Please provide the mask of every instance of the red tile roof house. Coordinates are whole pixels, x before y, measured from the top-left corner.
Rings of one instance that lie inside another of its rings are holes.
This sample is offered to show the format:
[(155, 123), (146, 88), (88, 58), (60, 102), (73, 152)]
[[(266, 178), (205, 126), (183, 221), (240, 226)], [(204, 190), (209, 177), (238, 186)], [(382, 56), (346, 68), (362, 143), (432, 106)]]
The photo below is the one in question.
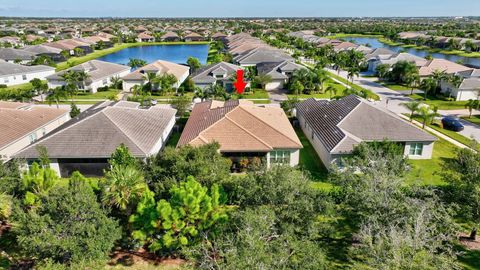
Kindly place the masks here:
[(388, 140), (401, 144), (404, 148), (404, 155), (411, 159), (431, 159), (434, 143), (437, 138), (393, 114), (373, 106), (365, 100), (354, 95), (350, 95), (339, 100), (332, 101), (309, 99), (297, 105), (295, 114), (304, 133), (314, 148), (324, 164), (328, 168), (333, 164), (341, 165), (341, 158), (351, 155), (355, 146), (362, 142), (368, 142)]
[(276, 164), (295, 166), (299, 164), (300, 149), (303, 147), (283, 110), (276, 107), (260, 107), (246, 100), (217, 101), (209, 100), (195, 105), (178, 143), (177, 147), (188, 145), (197, 146), (215, 142), (219, 143), (221, 153), (232, 160), (234, 170), (242, 158), (252, 158), (257, 157), (265, 160), (267, 167)]
[(53, 107), (38, 106), (24, 103), (0, 101), (0, 160), (6, 161), (19, 151), (33, 143), (47, 134), (51, 132), (70, 119), (69, 110), (63, 109), (57, 109)]
[(137, 35), (136, 41), (139, 42), (155, 42), (155, 37), (154, 37), (147, 32), (142, 32)]
[(190, 73), (190, 67), (162, 60), (157, 61), (142, 67), (122, 77), (123, 83), (123, 90), (129, 91), (136, 85), (143, 85), (147, 82), (145, 77), (149, 73), (154, 73), (159, 76), (161, 76), (164, 74), (171, 74), (176, 77), (177, 81), (172, 87), (176, 89), (186, 80)]
[(93, 50), (90, 44), (76, 40), (70, 39), (65, 39), (67, 40), (62, 40), (54, 42), (45, 43), (44, 45), (60, 49), (63, 51), (66, 51), (72, 56), (76, 55), (75, 49), (77, 48), (82, 49), (83, 53), (83, 54), (87, 54), (93, 52)]
[(197, 33), (193, 32), (192, 32), (188, 34), (184, 37), (185, 42), (191, 42), (200, 41), (204, 41), (205, 39), (204, 37)]
[(49, 135), (24, 149), (15, 155), (15, 157), (25, 159), (29, 162), (38, 161), (39, 155), (36, 149), (38, 144), (47, 148), (51, 163), (51, 167), (62, 177), (70, 177), (75, 170), (88, 177), (103, 176), (104, 169), (109, 168), (108, 160), (117, 147), (123, 144), (128, 147), (134, 157), (143, 159), (155, 155), (163, 149), (174, 126), (176, 110), (157, 106), (146, 109), (141, 108), (139, 103), (124, 101), (115, 102), (107, 101), (95, 105), (63, 125)]

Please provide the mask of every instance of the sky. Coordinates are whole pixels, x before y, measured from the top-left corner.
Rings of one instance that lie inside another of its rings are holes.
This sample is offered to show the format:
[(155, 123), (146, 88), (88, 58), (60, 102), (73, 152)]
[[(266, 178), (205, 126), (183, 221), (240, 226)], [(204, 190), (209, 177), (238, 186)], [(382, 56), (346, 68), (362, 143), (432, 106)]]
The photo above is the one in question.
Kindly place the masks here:
[(188, 17), (392, 17), (397, 16), (401, 17), (420, 16), (480, 16), (480, 0), (0, 0), (0, 16), (57, 17)]

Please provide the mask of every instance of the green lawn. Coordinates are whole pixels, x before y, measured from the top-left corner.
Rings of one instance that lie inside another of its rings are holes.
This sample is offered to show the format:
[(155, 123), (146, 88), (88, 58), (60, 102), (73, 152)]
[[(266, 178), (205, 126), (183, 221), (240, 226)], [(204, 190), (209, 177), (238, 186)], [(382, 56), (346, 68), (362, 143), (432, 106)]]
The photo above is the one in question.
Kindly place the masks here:
[[(241, 99), (269, 99), (269, 97), (268, 92), (262, 89), (253, 89), (253, 92), (245, 92), (241, 97)], [(234, 97), (238, 97), (238, 95), (237, 94), (233, 94)]]
[(100, 99), (107, 99), (111, 96), (115, 94), (119, 94), (120, 92), (120, 90), (114, 89), (109, 89), (108, 91), (104, 91), (93, 93), (85, 92), (81, 92), (76, 95), (73, 96), (73, 99), (76, 100), (81, 100)]
[(480, 115), (472, 115), (471, 118), (467, 117), (469, 116), (461, 117), (462, 119), (477, 125), (480, 125)]
[(461, 109), (465, 109), (465, 104), (469, 101), (450, 101), (440, 98), (442, 97), (427, 96), (427, 98), (425, 101), (423, 95), (414, 94), (409, 96), (413, 99), (420, 101), (421, 101), (426, 104), (433, 106), (437, 106), (439, 110), (450, 110)]
[(439, 186), (447, 184), (443, 180), (440, 174), (442, 171), (442, 164), (444, 160), (453, 158), (455, 155), (455, 151), (457, 147), (450, 143), (442, 139), (435, 142), (433, 152), (432, 159), (426, 160), (408, 160), (411, 165), (411, 170), (406, 177), (407, 183), (420, 183), (426, 185)]
[(156, 42), (146, 43), (138, 42), (136, 43), (129, 43), (115, 44), (112, 48), (108, 48), (103, 50), (97, 50), (87, 55), (79, 57), (73, 57), (69, 58), (66, 62), (58, 63), (57, 66), (57, 71), (63, 70), (68, 68), (88, 61), (110, 54), (121, 50), (126, 48), (143, 46), (166, 45), (175, 45), (192, 44), (190, 45), (199, 44), (208, 44), (211, 42)]
[[(304, 134), (300, 127), (295, 129), (295, 130), (303, 146), (300, 152), (300, 166), (304, 169), (309, 172), (316, 182), (323, 182), (327, 179), (328, 173), (327, 169), (326, 169), (314, 148), (313, 147), (310, 142)], [(321, 183), (320, 186), (327, 186), (331, 184), (325, 183)]]
[(385, 82), (379, 81), (376, 82), (380, 84), (383, 86), (388, 88), (392, 90), (399, 91), (411, 91), (411, 88), (410, 88), (406, 86), (394, 83)]
[(330, 76), (347, 85), (358, 91), (365, 91), (367, 94), (367, 98), (372, 98), (370, 99), (378, 100), (380, 99), (379, 96), (374, 93), (373, 92), (358, 85), (353, 83), (346, 79), (331, 72), (329, 72)]
[(0, 92), (2, 90), (12, 90), (16, 89), (23, 90), (28, 90), (32, 89), (33, 86), (32, 86), (30, 82), (28, 82), (26, 83), (17, 85), (9, 86), (5, 88), (0, 88)]
[(464, 247), (460, 245), (456, 247), (456, 250), (462, 253), (458, 258), (459, 261), (465, 270), (476, 270), (480, 269), (480, 250), (468, 250), (464, 248)]

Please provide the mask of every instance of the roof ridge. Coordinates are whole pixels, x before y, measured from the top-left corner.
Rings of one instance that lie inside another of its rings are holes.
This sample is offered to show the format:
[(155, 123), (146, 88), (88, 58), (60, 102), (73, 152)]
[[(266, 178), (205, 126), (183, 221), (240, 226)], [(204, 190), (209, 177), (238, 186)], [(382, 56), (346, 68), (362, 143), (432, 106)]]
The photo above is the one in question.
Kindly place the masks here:
[[(144, 152), (144, 154), (148, 155), (148, 151), (146, 151), (141, 147), (137, 141), (132, 139), (131, 137), (126, 134), (124, 130), (118, 126), (118, 124), (109, 117), (105, 112), (105, 111), (109, 110), (114, 107), (109, 106), (104, 109), (100, 111), (119, 131), (125, 135), (127, 135), (127, 136), (126, 137), (143, 152)], [(121, 107), (115, 107), (118, 109), (124, 109)]]
[[(263, 119), (259, 118), (243, 108), (242, 107), (244, 106), (237, 106), (239, 107), (244, 111), (251, 115), (265, 124), (274, 130), (282, 135), (295, 144), (302, 146), (301, 143), (296, 142), (293, 140), (288, 136), (271, 125), (265, 121)], [(226, 115), (227, 116), (228, 112)]]
[(273, 147), (265, 142), (260, 138), (240, 125), (228, 116), (228, 114), (226, 114), (225, 117), (225, 119), (229, 120), (232, 123), (250, 135), (259, 141), (266, 146), (271, 149), (275, 149)]

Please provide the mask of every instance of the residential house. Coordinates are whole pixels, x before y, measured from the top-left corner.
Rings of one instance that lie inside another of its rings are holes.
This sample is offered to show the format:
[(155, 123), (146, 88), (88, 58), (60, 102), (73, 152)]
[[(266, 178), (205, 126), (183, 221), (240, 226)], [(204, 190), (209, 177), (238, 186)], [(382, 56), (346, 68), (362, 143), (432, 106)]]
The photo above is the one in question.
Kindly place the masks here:
[(463, 101), (472, 99), (476, 100), (480, 98), (480, 69), (469, 69), (471, 70), (461, 71), (454, 74), (460, 77), (462, 82), (457, 86), (452, 85), (451, 82), (445, 80), (441, 82), (441, 92), (453, 98), (458, 101)]
[(4, 44), (8, 44), (14, 47), (23, 47), (24, 45), (23, 41), (18, 37), (14, 36), (3, 36), (5, 37), (0, 37), (0, 45)]
[(51, 107), (41, 106), (23, 103), (0, 101), (0, 160), (5, 161), (10, 160), (14, 154), (40, 139), (70, 119), (69, 110), (65, 109), (58, 109)]
[(146, 76), (149, 73), (153, 73), (159, 76), (166, 74), (172, 74), (176, 77), (177, 81), (172, 87), (177, 88), (188, 78), (190, 68), (187, 66), (161, 60), (157, 61), (142, 67), (134, 71), (127, 75), (122, 77), (124, 90), (131, 90), (133, 86), (138, 85), (143, 85), (147, 83)]
[(220, 153), (232, 160), (235, 168), (239, 166), (239, 162), (244, 158), (259, 158), (264, 159), (268, 167), (275, 164), (281, 164), (295, 166), (299, 164), (299, 156), (302, 145), (283, 110), (277, 107), (260, 107), (255, 105), (250, 101), (241, 100), (221, 101), (210, 100), (195, 104), (179, 141), (177, 147), (188, 145), (197, 146), (215, 142), (220, 144)]
[(190, 32), (190, 33), (184, 36), (184, 38), (185, 42), (189, 42), (204, 41), (205, 39), (204, 37), (199, 34), (194, 32)]
[(428, 61), (426, 61), (426, 63), (420, 67), (419, 71), (420, 77), (427, 77), (431, 75), (436, 71), (439, 71), (444, 72), (447, 74), (454, 74), (458, 72), (467, 71), (471, 69), (471, 68), (443, 59), (441, 59), (435, 58), (435, 59)]
[(64, 56), (62, 55), (62, 51), (61, 49), (48, 46), (42, 44), (40, 45), (28, 46), (23, 49), (24, 51), (32, 53), (37, 57), (41, 56), (45, 56), (50, 57), (53, 61), (57, 62), (61, 62), (66, 60)]
[(405, 61), (415, 63), (415, 65), (419, 68), (423, 66), (427, 63), (427, 60), (421, 57), (416, 56), (408, 53), (398, 53), (391, 55), (385, 54), (381, 54), (371, 58), (368, 61), (368, 70), (372, 72), (375, 72), (377, 67), (382, 64), (387, 64), (391, 66), (392, 66), (398, 62), (403, 61)]
[(351, 154), (355, 146), (362, 142), (369, 142), (386, 140), (396, 142), (403, 146), (405, 156), (411, 159), (428, 159), (432, 158), (433, 145), (437, 139), (433, 136), (391, 113), (373, 106), (367, 101), (354, 95), (350, 95), (339, 100), (332, 101), (309, 99), (296, 106), (296, 116), (304, 133), (318, 154), (325, 166), (329, 167), (333, 164), (341, 165), (341, 158)]
[(203, 67), (196, 71), (191, 77), (195, 84), (197, 86), (203, 89), (207, 88), (209, 86), (219, 84), (225, 88), (227, 92), (231, 92), (233, 89), (233, 82), (232, 77), (236, 76), (236, 71), (244, 69), (242, 67), (225, 62), (221, 62), (219, 63), (213, 64)]
[(219, 32), (216, 33), (211, 36), (212, 41), (213, 40), (218, 41), (225, 41), (228, 36), (226, 34)]
[(293, 57), (283, 51), (276, 49), (260, 48), (256, 48), (234, 57), (234, 63), (244, 67), (252, 66), (256, 66), (261, 63), (268, 62), (277, 62), (290, 61), (294, 61)]
[(47, 77), (48, 84), (49, 88), (54, 88), (64, 86), (66, 83), (63, 77), (64, 74), (69, 71), (84, 72), (88, 74), (88, 78), (83, 82), (79, 85), (79, 89), (87, 91), (92, 93), (96, 93), (99, 88), (111, 85), (113, 78), (120, 78), (126, 75), (130, 72), (130, 67), (118, 64), (97, 60), (92, 60), (76, 66), (63, 71), (59, 72)]
[(6, 62), (22, 64), (29, 64), (37, 57), (34, 53), (19, 49), (9, 48), (0, 48), (0, 59), (6, 61)]
[(271, 77), (272, 81), (265, 86), (266, 91), (281, 89), (288, 83), (288, 81), (292, 76), (295, 71), (306, 68), (305, 67), (295, 63), (291, 61), (284, 61), (280, 62), (267, 62), (261, 63), (257, 65), (257, 70), (258, 74), (267, 75)]
[(39, 65), (32, 66), (28, 66), (6, 62), (0, 60), (0, 84), (10, 86), (28, 83), (30, 81), (36, 78), (44, 80), (49, 76), (55, 73), (55, 68), (49, 66)]
[(167, 32), (163, 35), (161, 37), (161, 41), (168, 42), (176, 42), (180, 41), (180, 38), (178, 34), (174, 32), (168, 31), (170, 32)]
[(138, 42), (155, 42), (155, 37), (154, 37), (147, 32), (142, 32), (138, 34), (136, 40)]
[[(83, 42), (78, 40), (70, 39), (64, 39), (66, 40), (61, 40), (53, 42), (45, 43), (44, 45), (60, 49), (67, 52), (72, 56), (77, 55), (89, 54), (89, 53), (93, 52), (93, 50), (91, 46), (91, 44)], [(80, 50), (78, 53), (76, 49)]]
[(157, 154), (164, 146), (174, 126), (176, 110), (168, 108), (152, 107), (145, 109), (140, 108), (139, 103), (123, 101), (117, 102), (106, 101), (93, 106), (62, 126), (45, 138), (19, 152), (15, 157), (25, 159), (30, 163), (38, 159), (39, 155), (36, 150), (36, 146), (43, 146), (47, 149), (51, 163), (50, 167), (58, 172), (61, 177), (70, 177), (73, 172), (78, 171), (86, 176), (102, 176), (105, 169), (109, 168), (108, 160), (117, 147), (123, 144), (128, 147), (134, 157), (143, 159)]

